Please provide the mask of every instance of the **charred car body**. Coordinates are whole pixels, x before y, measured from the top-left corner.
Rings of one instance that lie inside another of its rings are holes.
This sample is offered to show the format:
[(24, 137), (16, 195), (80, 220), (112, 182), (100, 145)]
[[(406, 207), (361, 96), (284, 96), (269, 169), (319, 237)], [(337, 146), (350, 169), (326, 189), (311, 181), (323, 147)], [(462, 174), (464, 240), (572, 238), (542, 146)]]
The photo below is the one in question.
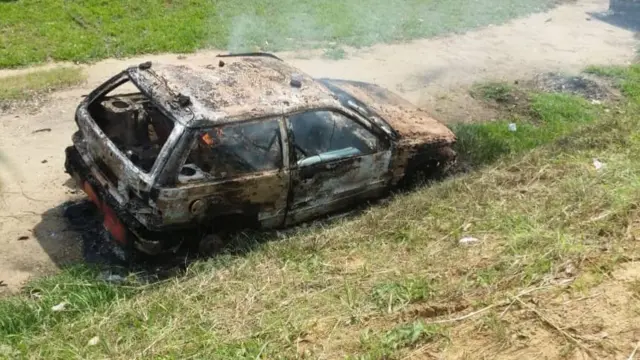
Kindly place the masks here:
[(456, 137), (447, 127), (396, 95), (374, 84), (330, 79), (315, 79), (269, 54), (245, 54), (221, 57), (218, 64), (203, 67), (144, 63), (127, 69), (108, 80), (85, 98), (78, 107), (75, 119), (79, 129), (73, 136), (73, 145), (66, 149), (66, 170), (100, 209), (109, 235), (121, 248), (155, 254), (175, 248), (188, 239), (200, 238), (204, 248), (220, 241), (218, 232), (247, 227), (276, 228), (290, 225), (345, 208), (355, 203), (379, 197), (417, 171), (429, 173), (443, 170), (456, 159), (452, 146)]

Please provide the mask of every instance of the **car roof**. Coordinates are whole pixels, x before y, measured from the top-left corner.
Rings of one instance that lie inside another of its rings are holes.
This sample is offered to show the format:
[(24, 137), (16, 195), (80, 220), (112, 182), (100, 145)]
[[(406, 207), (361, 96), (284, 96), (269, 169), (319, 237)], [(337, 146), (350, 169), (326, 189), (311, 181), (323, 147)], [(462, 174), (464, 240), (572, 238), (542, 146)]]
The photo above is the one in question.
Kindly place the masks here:
[(155, 63), (146, 67), (140, 66), (128, 69), (132, 78), (141, 77), (147, 80), (143, 82), (150, 85), (151, 89), (147, 89), (150, 95), (161, 91), (189, 97), (189, 105), (194, 116), (178, 118), (184, 125), (193, 127), (217, 125), (273, 116), (313, 108), (342, 107), (337, 98), (328, 88), (305, 73), (281, 60), (267, 56), (234, 56), (217, 58), (213, 64), (202, 66), (186, 64), (182, 65), (160, 64)]

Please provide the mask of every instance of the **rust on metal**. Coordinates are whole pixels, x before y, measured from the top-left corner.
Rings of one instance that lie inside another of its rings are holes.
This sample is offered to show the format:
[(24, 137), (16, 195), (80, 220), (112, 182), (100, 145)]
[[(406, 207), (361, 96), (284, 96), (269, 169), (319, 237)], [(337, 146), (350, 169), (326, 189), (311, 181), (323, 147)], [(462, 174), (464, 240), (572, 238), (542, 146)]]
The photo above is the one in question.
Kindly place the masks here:
[(382, 196), (415, 172), (434, 172), (455, 161), (455, 153), (451, 148), (456, 139), (450, 129), (402, 98), (376, 85), (349, 81), (316, 79), (276, 58), (259, 54), (250, 56), (229, 56), (210, 66), (172, 65), (144, 63), (115, 75), (83, 100), (75, 113), (78, 130), (67, 152), (66, 170), (81, 184), (86, 184), (91, 197), (109, 216), (109, 232), (122, 243), (131, 242), (141, 251), (156, 253), (177, 246), (182, 242), (230, 228), (272, 228), (290, 225), (347, 208), (355, 204)]

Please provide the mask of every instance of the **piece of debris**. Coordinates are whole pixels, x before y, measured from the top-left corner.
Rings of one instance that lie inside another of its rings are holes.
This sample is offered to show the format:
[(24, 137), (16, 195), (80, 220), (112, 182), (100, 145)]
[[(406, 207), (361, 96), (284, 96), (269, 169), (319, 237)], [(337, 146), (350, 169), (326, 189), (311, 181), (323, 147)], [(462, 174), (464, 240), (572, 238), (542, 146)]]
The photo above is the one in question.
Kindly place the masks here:
[(101, 339), (97, 336), (95, 336), (89, 340), (87, 344), (87, 346), (94, 346), (98, 344), (100, 340)]
[(593, 160), (593, 164), (596, 170), (598, 170), (598, 171), (604, 168), (605, 166), (606, 165), (598, 160), (599, 159), (594, 158)]
[(564, 267), (564, 272), (567, 276), (571, 277), (575, 276), (577, 272), (575, 267), (572, 262), (568, 262)]
[(48, 160), (44, 159), (46, 160), (42, 160), (41, 163), (44, 164), (48, 163)]
[(101, 276), (104, 281), (112, 283), (118, 283), (118, 284), (122, 283), (126, 280), (123, 276), (116, 274), (105, 273)]
[(596, 99), (592, 99), (594, 100), (591, 100), (591, 104), (594, 105), (601, 105), (602, 103), (602, 101)]
[(628, 359), (629, 360), (634, 360), (636, 353), (640, 347), (640, 341), (638, 341), (636, 345)]
[(187, 56), (183, 55), (178, 55), (177, 58), (178, 60), (182, 60), (187, 59)]
[(509, 131), (512, 132), (516, 132), (517, 129), (517, 125), (514, 123), (510, 123), (508, 126)]
[(51, 310), (54, 312), (59, 312), (65, 310), (65, 308), (67, 304), (66, 302), (62, 302), (52, 307)]
[(296, 78), (292, 78), (290, 82), (290, 84), (292, 87), (299, 88), (303, 85), (302, 84), (300, 80)]
[(4, 282), (4, 281), (0, 280), (0, 287), (6, 287), (9, 285)]
[(19, 239), (16, 240), (21, 241), (28, 240), (29, 238), (29, 236), (24, 235), (17, 238)]
[(35, 130), (31, 133), (36, 134), (34, 133), (47, 132), (51, 132), (52, 129), (50, 128), (42, 128), (40, 129)]
[(472, 237), (463, 237), (463, 238), (459, 240), (459, 244), (464, 245), (468, 245), (476, 243), (480, 241), (479, 239)]

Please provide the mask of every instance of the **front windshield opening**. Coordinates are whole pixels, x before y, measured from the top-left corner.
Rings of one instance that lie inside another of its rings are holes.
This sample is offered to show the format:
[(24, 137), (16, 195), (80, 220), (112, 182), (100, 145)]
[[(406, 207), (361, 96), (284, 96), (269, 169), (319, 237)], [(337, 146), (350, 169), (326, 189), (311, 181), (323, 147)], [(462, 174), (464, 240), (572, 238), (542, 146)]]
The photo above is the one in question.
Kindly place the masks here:
[(140, 169), (146, 173), (150, 172), (162, 148), (166, 142), (174, 127), (174, 122), (166, 116), (127, 78), (123, 78), (123, 82), (107, 93), (94, 100), (89, 106), (89, 113), (100, 128), (117, 147), (123, 153)]

